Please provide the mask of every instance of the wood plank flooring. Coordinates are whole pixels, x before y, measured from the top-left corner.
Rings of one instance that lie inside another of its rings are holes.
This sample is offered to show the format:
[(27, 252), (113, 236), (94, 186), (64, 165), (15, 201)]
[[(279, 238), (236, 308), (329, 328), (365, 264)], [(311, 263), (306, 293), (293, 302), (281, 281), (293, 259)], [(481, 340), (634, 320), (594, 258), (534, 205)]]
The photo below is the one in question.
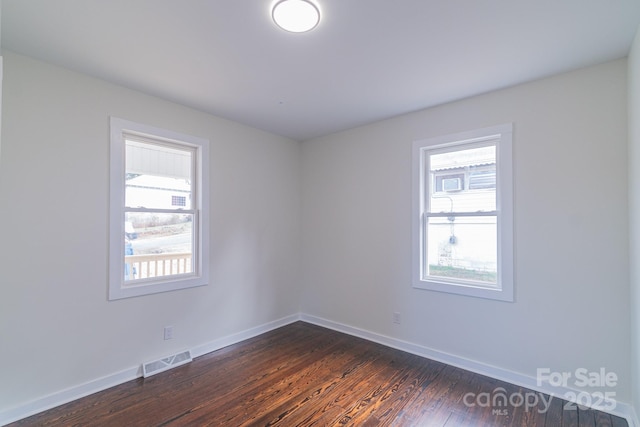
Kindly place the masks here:
[[(545, 426), (552, 427), (575, 426), (627, 426), (625, 419), (589, 409), (564, 410), (566, 402), (487, 377), (347, 335), (302, 322), (298, 322), (198, 358), (191, 363), (145, 379), (138, 379), (19, 421), (11, 426), (301, 426)], [(495, 397), (502, 392), (507, 396), (519, 394), (537, 405), (530, 407), (503, 403), (498, 399), (493, 407), (477, 396)], [(541, 401), (543, 397), (551, 403), (547, 406)]]

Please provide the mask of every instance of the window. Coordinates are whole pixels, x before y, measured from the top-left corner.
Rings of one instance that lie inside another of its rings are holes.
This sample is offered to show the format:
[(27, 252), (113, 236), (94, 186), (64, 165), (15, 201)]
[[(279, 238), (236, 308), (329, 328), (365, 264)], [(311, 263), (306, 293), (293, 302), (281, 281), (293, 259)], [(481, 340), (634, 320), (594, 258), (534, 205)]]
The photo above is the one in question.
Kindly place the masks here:
[(445, 171), (438, 174), (434, 174), (434, 182), (435, 186), (434, 191), (437, 192), (446, 192), (459, 191), (464, 188), (465, 181), (465, 177), (464, 173), (451, 173), (451, 171)]
[(513, 238), (512, 125), (508, 124), (469, 132), (417, 141), (413, 145), (413, 206), (412, 221), (413, 287), (418, 288), (509, 301), (513, 301)]
[(184, 196), (171, 196), (172, 200), (171, 202), (172, 206), (182, 206), (182, 207), (186, 206), (186, 197)]
[(117, 299), (206, 285), (208, 280), (208, 141), (202, 139), (111, 117), (110, 198), (110, 262), (109, 299)]

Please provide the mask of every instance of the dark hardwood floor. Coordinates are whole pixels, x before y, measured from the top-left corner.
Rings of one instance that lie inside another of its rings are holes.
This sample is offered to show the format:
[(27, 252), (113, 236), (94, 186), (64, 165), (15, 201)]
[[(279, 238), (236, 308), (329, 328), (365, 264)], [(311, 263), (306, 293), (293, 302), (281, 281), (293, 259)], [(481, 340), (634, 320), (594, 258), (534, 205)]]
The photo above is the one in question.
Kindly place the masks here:
[[(298, 322), (198, 358), (191, 363), (145, 379), (138, 379), (25, 419), (11, 425), (64, 426), (201, 426), (205, 425), (228, 426), (517, 426), (628, 426), (624, 419), (604, 413), (571, 405), (572, 410), (564, 410), (565, 402), (554, 397), (546, 407), (548, 396), (394, 349), (302, 322)], [(515, 404), (502, 405), (499, 394), (510, 397)], [(519, 404), (518, 395), (529, 402), (529, 407)]]

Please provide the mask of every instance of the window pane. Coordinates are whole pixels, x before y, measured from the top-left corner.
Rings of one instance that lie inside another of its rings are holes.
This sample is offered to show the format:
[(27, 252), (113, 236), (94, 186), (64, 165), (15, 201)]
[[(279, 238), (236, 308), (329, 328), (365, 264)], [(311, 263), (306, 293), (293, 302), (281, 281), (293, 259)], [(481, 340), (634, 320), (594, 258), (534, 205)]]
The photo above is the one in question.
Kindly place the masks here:
[(497, 229), (495, 216), (467, 217), (452, 217), (432, 217), (428, 219), (427, 230), (427, 276), (469, 280), (497, 284)]
[(125, 281), (180, 274), (193, 273), (193, 262), (192, 255), (194, 239), (193, 234), (193, 224), (194, 216), (190, 214), (144, 213), (134, 213), (130, 212), (126, 214), (125, 231)]
[(496, 210), (496, 145), (485, 146), (429, 155), (430, 179), (429, 192), (430, 207), (429, 211), (433, 213), (452, 212), (487, 212)]
[(178, 208), (191, 209), (192, 179), (192, 164), (193, 152), (187, 148), (182, 148), (126, 139), (126, 158), (125, 203), (126, 207), (160, 209), (174, 209)]

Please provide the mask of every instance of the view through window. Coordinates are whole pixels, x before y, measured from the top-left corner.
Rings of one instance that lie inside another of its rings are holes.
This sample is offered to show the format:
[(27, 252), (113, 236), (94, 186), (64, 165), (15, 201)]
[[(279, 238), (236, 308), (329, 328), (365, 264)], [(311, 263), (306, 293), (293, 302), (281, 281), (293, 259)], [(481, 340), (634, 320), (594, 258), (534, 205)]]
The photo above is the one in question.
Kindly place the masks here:
[(194, 218), (195, 212), (192, 208), (191, 200), (193, 181), (193, 150), (189, 148), (140, 140), (134, 136), (125, 135), (126, 153), (125, 204), (125, 281), (180, 274), (188, 274), (193, 272)]
[(497, 281), (496, 174), (496, 149), (495, 142), (485, 142), (477, 146), (452, 147), (440, 152), (435, 150), (425, 158), (428, 166), (429, 191), (428, 208), (425, 213), (427, 221), (426, 231), (427, 239), (427, 276), (475, 281), (488, 285), (495, 285)]

